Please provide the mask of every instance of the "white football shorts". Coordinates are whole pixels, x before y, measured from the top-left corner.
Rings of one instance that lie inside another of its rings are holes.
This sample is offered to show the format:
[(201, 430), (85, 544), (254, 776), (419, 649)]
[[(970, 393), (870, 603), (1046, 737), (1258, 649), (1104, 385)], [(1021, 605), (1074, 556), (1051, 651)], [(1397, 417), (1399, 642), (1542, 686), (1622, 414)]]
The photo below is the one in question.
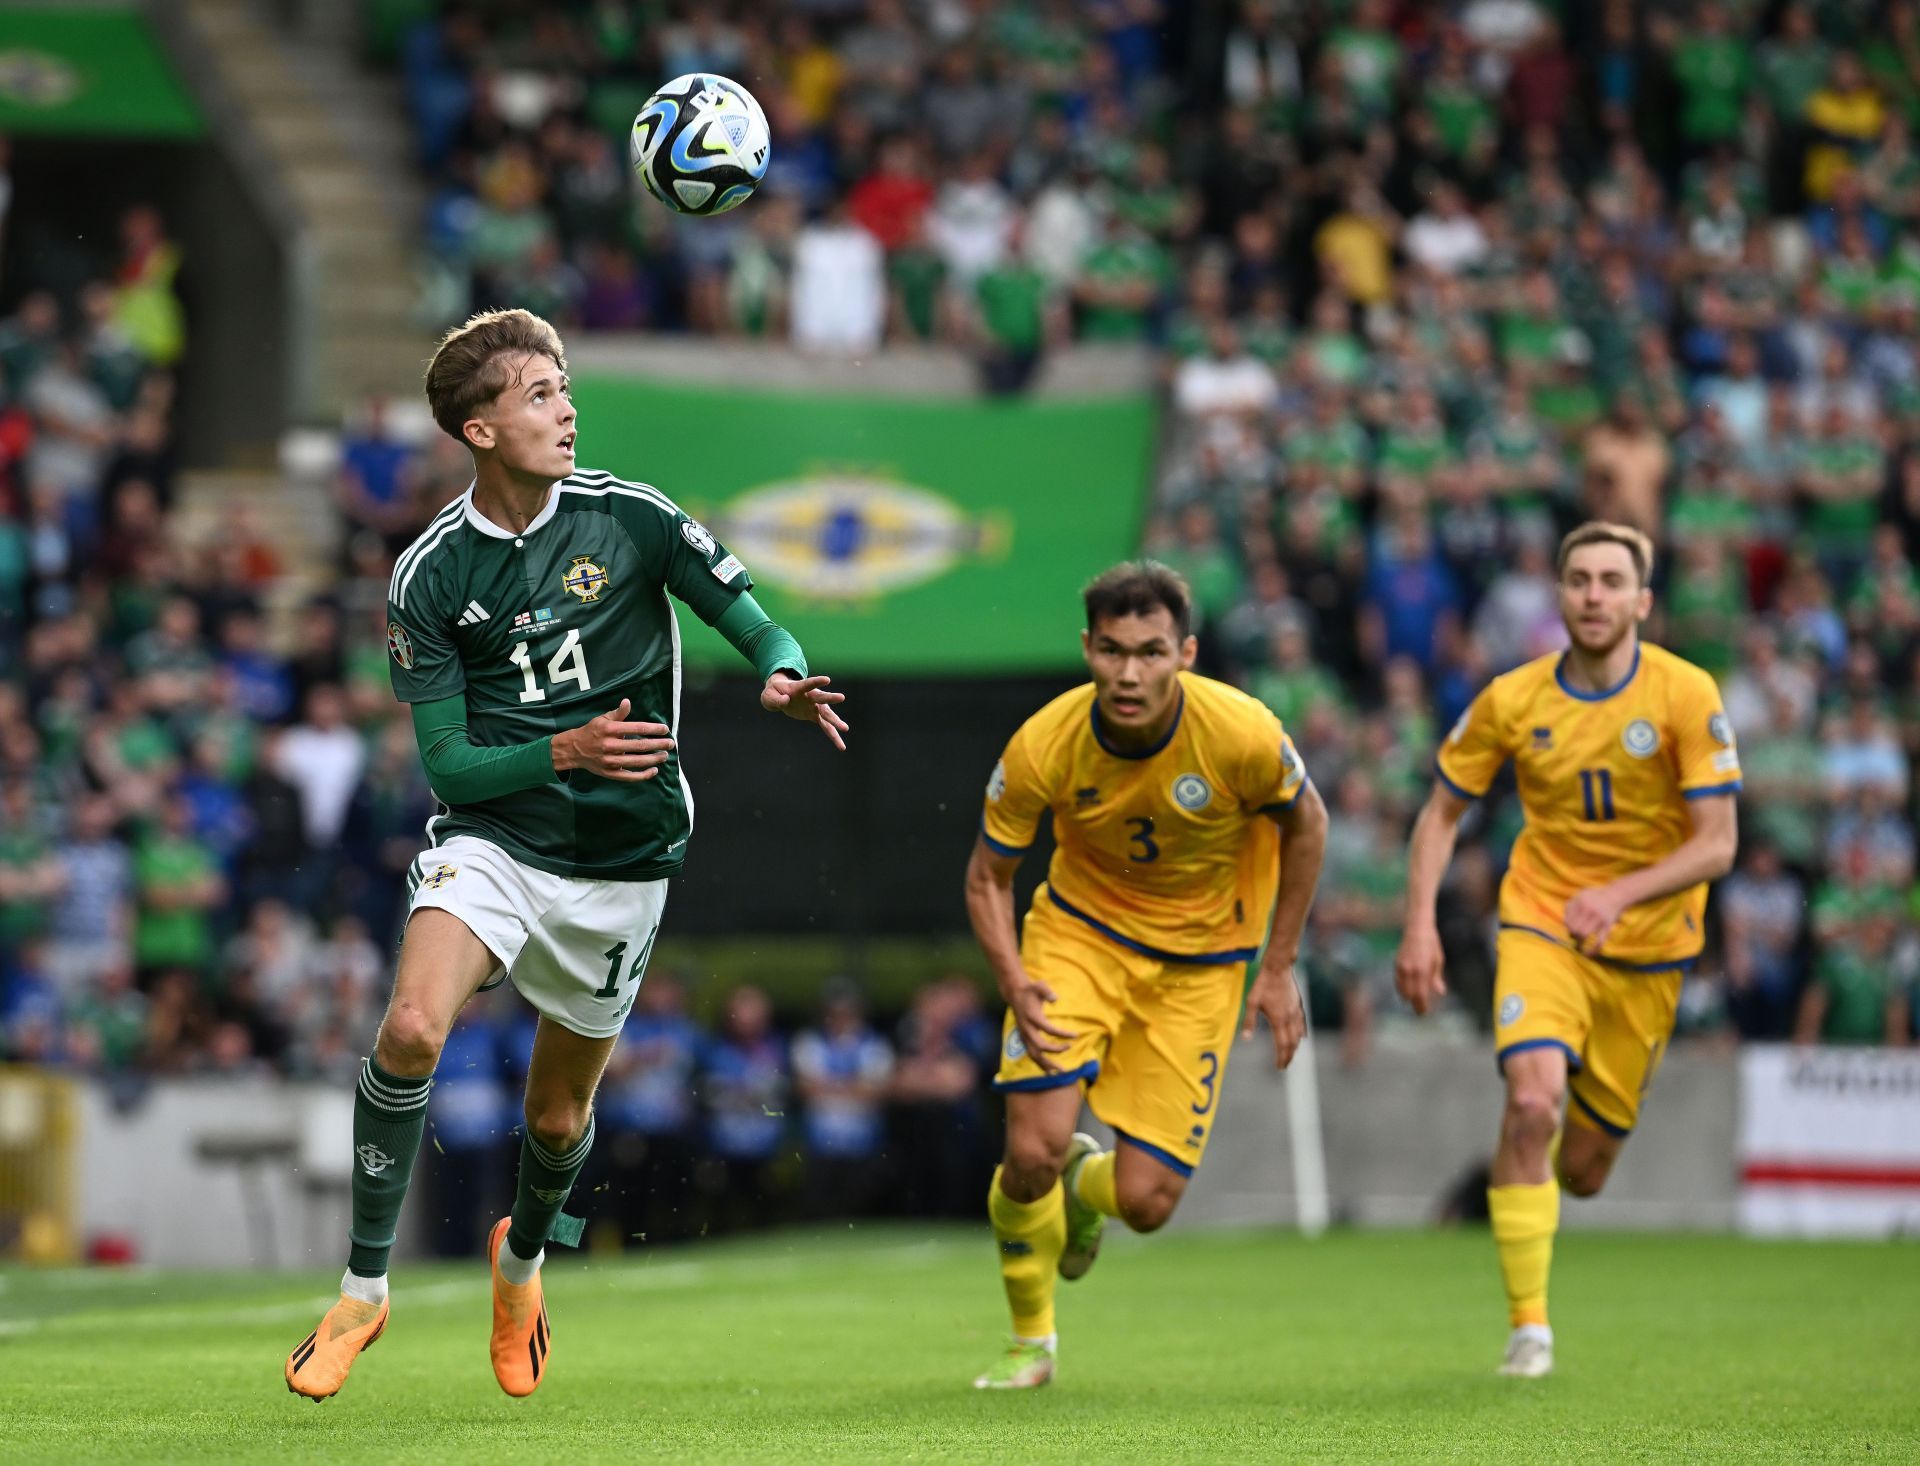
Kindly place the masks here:
[(632, 1006), (662, 919), (669, 880), (605, 881), (561, 877), (526, 866), (489, 841), (462, 834), (421, 852), (408, 873), (409, 914), (427, 907), (447, 911), (465, 923), (496, 957), (501, 967), (487, 988), (510, 977), (516, 988), (541, 1015), (586, 1038), (616, 1036)]

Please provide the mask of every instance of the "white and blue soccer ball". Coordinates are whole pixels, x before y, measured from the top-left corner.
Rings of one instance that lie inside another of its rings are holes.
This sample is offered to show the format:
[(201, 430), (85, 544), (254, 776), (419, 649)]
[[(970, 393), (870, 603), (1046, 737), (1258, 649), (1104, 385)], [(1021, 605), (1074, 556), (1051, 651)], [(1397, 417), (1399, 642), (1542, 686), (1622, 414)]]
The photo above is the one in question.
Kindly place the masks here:
[(675, 212), (703, 216), (723, 213), (745, 202), (766, 175), (771, 153), (770, 130), (760, 105), (746, 88), (725, 77), (710, 73), (692, 73), (676, 78), (658, 90), (636, 117), (630, 137), (630, 162), (650, 194)]

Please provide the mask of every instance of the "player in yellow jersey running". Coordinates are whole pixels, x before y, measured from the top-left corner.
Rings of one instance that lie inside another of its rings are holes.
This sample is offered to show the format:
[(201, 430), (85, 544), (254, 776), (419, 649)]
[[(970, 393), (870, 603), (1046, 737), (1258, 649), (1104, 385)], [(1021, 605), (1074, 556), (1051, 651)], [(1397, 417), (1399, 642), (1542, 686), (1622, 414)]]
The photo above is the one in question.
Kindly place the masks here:
[[(1083, 650), (1093, 681), (1054, 700), (1016, 731), (988, 784), (983, 824), (965, 879), (969, 916), (1008, 1006), (997, 1087), (1007, 1095), (1007, 1146), (987, 1199), (1013, 1322), (1013, 1347), (974, 1382), (981, 1389), (1043, 1386), (1054, 1376), (1054, 1277), (1079, 1278), (1092, 1264), (1108, 1216), (1150, 1233), (1171, 1217), (1206, 1146), (1251, 964), (1258, 959), (1241, 1034), (1251, 1036), (1256, 1012), (1267, 1016), (1280, 1068), (1290, 1061), (1306, 1030), (1293, 964), (1324, 854), (1327, 814), (1278, 718), (1253, 698), (1189, 671), (1195, 658), (1188, 587), (1173, 571), (1151, 562), (1116, 566), (1086, 587)], [(1048, 809), (1057, 849), (1017, 941), (1012, 880)], [(1122, 1143), (1111, 1153), (1075, 1129), (1083, 1093)]]
[(1559, 602), (1572, 646), (1494, 679), (1463, 715), (1438, 753), (1436, 787), (1412, 830), (1406, 924), (1396, 963), (1397, 989), (1418, 1013), (1426, 1014), (1446, 991), (1434, 903), (1463, 815), (1512, 758), (1525, 820), (1501, 888), (1495, 1010), (1497, 1054), (1507, 1094), (1487, 1197), (1513, 1327), (1500, 1373), (1535, 1378), (1552, 1370), (1553, 1340), (1545, 1303), (1562, 1188), (1584, 1198), (1600, 1191), (1633, 1125), (1671, 1033), (1683, 976), (1701, 952), (1707, 884), (1730, 870), (1736, 854), (1740, 760), (1712, 676), (1637, 635), (1651, 608), (1652, 545), (1639, 530), (1595, 521), (1568, 534), (1558, 555)]

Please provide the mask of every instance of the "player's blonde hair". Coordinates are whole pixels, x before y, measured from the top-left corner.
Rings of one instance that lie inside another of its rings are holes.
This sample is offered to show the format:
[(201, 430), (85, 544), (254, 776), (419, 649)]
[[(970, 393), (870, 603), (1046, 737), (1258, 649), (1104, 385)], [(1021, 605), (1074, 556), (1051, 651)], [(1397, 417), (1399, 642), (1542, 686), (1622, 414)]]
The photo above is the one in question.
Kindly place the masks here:
[(1556, 577), (1563, 576), (1572, 552), (1584, 546), (1595, 544), (1618, 544), (1627, 550), (1633, 562), (1640, 586), (1645, 587), (1650, 583), (1654, 562), (1654, 548), (1651, 540), (1645, 533), (1631, 526), (1603, 521), (1589, 521), (1569, 532), (1562, 540), (1556, 557)]
[(464, 444), (463, 426), (481, 406), (494, 401), (514, 380), (508, 366), (513, 359), (542, 354), (553, 359), (563, 374), (567, 368), (564, 349), (557, 330), (546, 320), (526, 310), (518, 308), (477, 313), (445, 335), (434, 352), (425, 373), (425, 391), (435, 424)]

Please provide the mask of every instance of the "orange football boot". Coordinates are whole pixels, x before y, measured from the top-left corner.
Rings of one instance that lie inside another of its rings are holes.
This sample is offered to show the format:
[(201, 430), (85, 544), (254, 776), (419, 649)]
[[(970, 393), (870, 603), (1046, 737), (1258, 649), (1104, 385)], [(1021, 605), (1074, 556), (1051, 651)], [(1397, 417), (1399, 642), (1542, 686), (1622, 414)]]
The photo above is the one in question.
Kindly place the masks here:
[(367, 1303), (342, 1295), (324, 1316), (318, 1327), (298, 1344), (286, 1360), (284, 1375), (289, 1390), (317, 1402), (331, 1397), (341, 1389), (356, 1358), (380, 1337), (389, 1319), (390, 1301), (382, 1301), (371, 1314)]
[(493, 1318), (490, 1352), (495, 1375), (502, 1389), (512, 1397), (526, 1397), (538, 1387), (550, 1357), (551, 1330), (544, 1303), (541, 1278), (538, 1271), (526, 1285), (509, 1284), (501, 1274), (498, 1261), (510, 1224), (510, 1218), (502, 1218), (491, 1231), (488, 1248), (493, 1287)]

